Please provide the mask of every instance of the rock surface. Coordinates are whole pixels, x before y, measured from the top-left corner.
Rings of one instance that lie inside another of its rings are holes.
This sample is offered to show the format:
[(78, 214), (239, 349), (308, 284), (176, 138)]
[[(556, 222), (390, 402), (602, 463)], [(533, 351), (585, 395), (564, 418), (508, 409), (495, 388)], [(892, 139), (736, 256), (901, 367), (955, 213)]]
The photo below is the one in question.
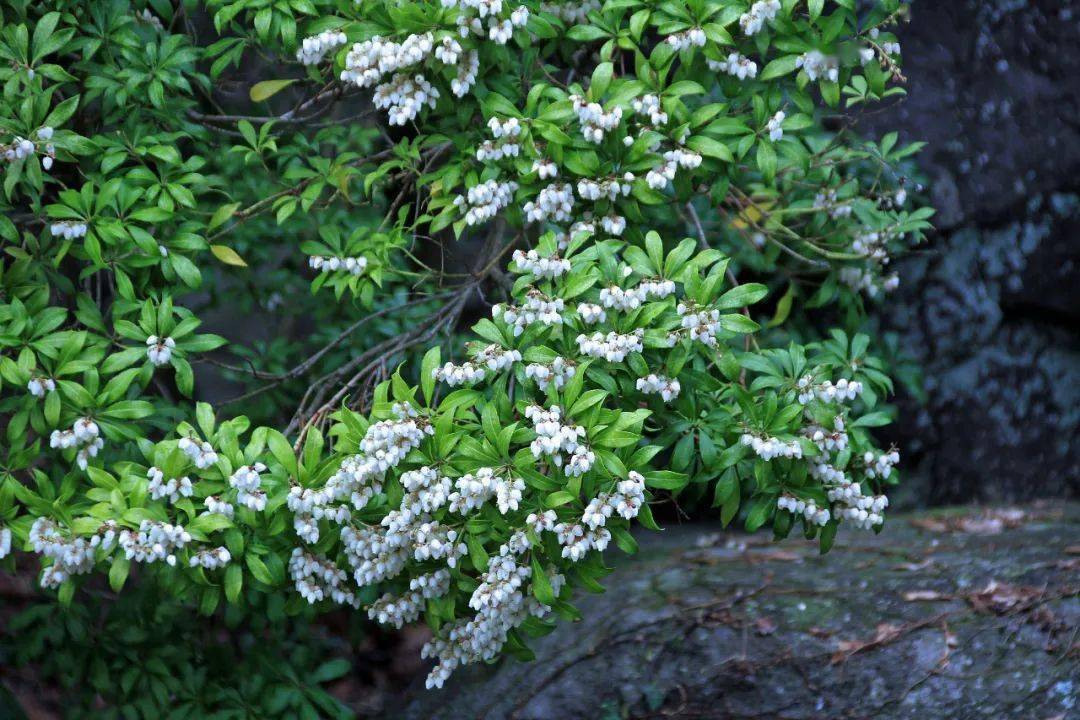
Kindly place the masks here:
[(608, 592), (579, 601), (584, 618), (532, 643), (538, 659), (460, 671), (442, 691), (413, 690), (411, 704), (392, 717), (410, 720), (539, 720), (679, 718), (957, 718), (1070, 718), (1080, 713), (1080, 652), (1075, 631), (1080, 625), (1079, 505), (1065, 505), (1054, 510), (1001, 511), (894, 518), (884, 534), (842, 532), (830, 554), (822, 558), (809, 543), (715, 535), (709, 526), (688, 526), (641, 536), (642, 550), (635, 558), (619, 558), (618, 569), (607, 581)]
[(1080, 198), (1080, 3), (1075, 0), (967, 0), (960, 2), (914, 2), (911, 23), (900, 29), (909, 95), (893, 110), (866, 117), (858, 127), (872, 137), (899, 126), (905, 138), (929, 143), (918, 159), (927, 177), (939, 234), (898, 266), (902, 288), (883, 305), (886, 327), (898, 333), (902, 349), (920, 361), (926, 381), (927, 404), (905, 401), (901, 416), (910, 419), (895, 429), (913, 480), (906, 493), (920, 504), (965, 501), (1007, 501), (1053, 495), (1080, 496)]

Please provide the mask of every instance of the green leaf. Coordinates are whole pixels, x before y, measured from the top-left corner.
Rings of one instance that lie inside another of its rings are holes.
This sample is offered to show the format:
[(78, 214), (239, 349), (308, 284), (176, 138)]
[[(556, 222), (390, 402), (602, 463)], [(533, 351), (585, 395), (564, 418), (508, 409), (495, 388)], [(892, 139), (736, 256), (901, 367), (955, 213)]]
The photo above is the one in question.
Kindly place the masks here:
[(292, 477), (298, 476), (298, 469), (297, 460), (290, 443), (279, 431), (271, 429), (268, 433), (267, 438), (267, 443), (272, 455), (285, 469)]
[(771, 509), (774, 505), (774, 501), (770, 498), (763, 497), (754, 500), (746, 518), (745, 525), (747, 532), (753, 532), (760, 528), (768, 518)]
[(763, 139), (758, 142), (756, 161), (758, 167), (761, 172), (766, 182), (771, 183), (775, 177), (777, 164), (777, 158), (776, 153), (771, 142), (765, 139)]
[(108, 575), (110, 587), (115, 592), (120, 592), (125, 583), (129, 573), (130, 567), (130, 561), (121, 555), (117, 555), (113, 558)]
[(764, 285), (756, 283), (746, 283), (727, 291), (716, 300), (716, 310), (726, 310), (744, 307), (756, 303), (768, 294), (768, 288)]
[(594, 101), (599, 101), (605, 93), (611, 82), (613, 71), (613, 65), (610, 61), (598, 64), (592, 75), (589, 92)]
[(734, 156), (728, 147), (721, 142), (712, 138), (702, 135), (698, 135), (690, 137), (687, 142), (687, 146), (705, 156), (712, 157), (726, 162), (730, 162), (734, 160)]
[(759, 77), (761, 81), (769, 80), (789, 74), (796, 69), (799, 55), (788, 55), (777, 58), (767, 64), (760, 73)]
[(589, 41), (596, 40), (607, 37), (608, 33), (601, 28), (591, 25), (578, 25), (571, 28), (567, 33), (567, 37), (572, 40), (581, 41)]
[(533, 593), (537, 600), (543, 604), (550, 606), (555, 603), (555, 596), (549, 580), (537, 556), (534, 554), (532, 560), (532, 573), (531, 580)]
[(887, 425), (891, 423), (892, 419), (889, 414), (883, 411), (877, 411), (861, 416), (850, 424), (855, 427), (878, 427)]
[(242, 586), (243, 575), (241, 567), (234, 562), (227, 567), (224, 580), (226, 600), (231, 603), (235, 603), (239, 598)]
[(421, 389), (426, 402), (430, 405), (433, 400), (435, 383), (434, 372), (439, 367), (441, 360), (441, 350), (439, 346), (435, 345), (426, 352), (422, 360), (420, 373), (421, 375)]

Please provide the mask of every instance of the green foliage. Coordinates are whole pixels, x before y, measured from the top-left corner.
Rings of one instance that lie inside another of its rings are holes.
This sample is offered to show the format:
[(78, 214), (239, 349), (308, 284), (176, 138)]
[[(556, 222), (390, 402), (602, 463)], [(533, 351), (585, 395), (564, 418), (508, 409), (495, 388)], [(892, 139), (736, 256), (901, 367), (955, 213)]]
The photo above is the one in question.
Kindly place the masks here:
[[(162, 619), (139, 613), (131, 633), (152, 622), (184, 624), (183, 607), (212, 618), (273, 604), (280, 617), (307, 616), (312, 604), (380, 607), (379, 595), (406, 596), (412, 580), (447, 573), (443, 592), (410, 600), (436, 634), (433, 652), (446, 663), (444, 640), (482, 614), (473, 601), (497, 558), (511, 557), (526, 579), (515, 597), (531, 609), (501, 629), (497, 647), (527, 658), (527, 638), (551, 630), (547, 611), (573, 619), (572, 589), (599, 590), (608, 571), (598, 552), (609, 544), (634, 553), (631, 518), (656, 529), (651, 507), (673, 499), (782, 538), (797, 528), (829, 549), (846, 505), (835, 497), (838, 472), (870, 499), (899, 479), (871, 432), (889, 422), (893, 349), (871, 335), (865, 302), (895, 286), (886, 263), (929, 228), (930, 208), (908, 206), (907, 166), (920, 145), (898, 146), (895, 132), (873, 142), (822, 122), (826, 114), (903, 93), (891, 27), (906, 16), (906, 5), (888, 0), (861, 14), (854, 2), (784, 1), (759, 33), (742, 30), (749, 2), (608, 0), (592, 9), (527, 2), (528, 19), (507, 5), (476, 34), (457, 29), (472, 10), (429, 2), (224, 1), (31, 3), (6, 0), (0, 34), (0, 147), (4, 180), (0, 203), (0, 410), (6, 447), (0, 460), (0, 525), (16, 550), (43, 555), (42, 581), (86, 630), (83, 586), (90, 571), (106, 572), (113, 592), (160, 592)], [(423, 468), (453, 487), (486, 473), (521, 495), (460, 510), (436, 502), (422, 517), (451, 536), (441, 557), (401, 549), (397, 572), (362, 570), (353, 532), (377, 534), (417, 497), (403, 476)], [(190, 667), (201, 694), (186, 706), (246, 714), (338, 713), (315, 686), (330, 678), (307, 651), (261, 680), (199, 670), (206, 647), (159, 647)], [(371, 95), (352, 43), (427, 34), (431, 43), (400, 80), (423, 73), (434, 89), (407, 120), (363, 104)], [(93, 667), (92, 691), (148, 716), (182, 691), (165, 679)], [(626, 499), (628, 481), (642, 497), (591, 529), (580, 557), (563, 536), (526, 518), (550, 510), (560, 528), (573, 528), (594, 503)], [(543, 451), (535, 409), (556, 411), (582, 447)], [(351, 471), (373, 457), (382, 427), (419, 433), (378, 470)], [(146, 561), (137, 533), (176, 526), (185, 535)], [(198, 399), (216, 372), (239, 393), (215, 409)], [(325, 31), (345, 34), (304, 65), (302, 39)], [(68, 628), (44, 628), (30, 655), (81, 636)], [(299, 578), (297, 558), (344, 575), (345, 583)], [(458, 333), (479, 298), (496, 312)], [(573, 201), (562, 214), (539, 206), (558, 191)], [(753, 59), (760, 72), (736, 78), (731, 58)], [(442, 365), (462, 339), (470, 340), (464, 365)], [(841, 381), (862, 388), (845, 399), (825, 392)], [(540, 260), (567, 264), (548, 276), (529, 268)], [(267, 691), (282, 673), (304, 689)], [(560, 382), (537, 382), (557, 366), (573, 368)], [(788, 500), (833, 513), (787, 512)], [(590, 321), (587, 305), (606, 306), (603, 320)], [(431, 53), (457, 45), (454, 62)], [(618, 341), (624, 351), (585, 348)], [(477, 150), (515, 148), (483, 159)], [(841, 324), (822, 339), (820, 325)], [(462, 80), (472, 58), (477, 76)]]

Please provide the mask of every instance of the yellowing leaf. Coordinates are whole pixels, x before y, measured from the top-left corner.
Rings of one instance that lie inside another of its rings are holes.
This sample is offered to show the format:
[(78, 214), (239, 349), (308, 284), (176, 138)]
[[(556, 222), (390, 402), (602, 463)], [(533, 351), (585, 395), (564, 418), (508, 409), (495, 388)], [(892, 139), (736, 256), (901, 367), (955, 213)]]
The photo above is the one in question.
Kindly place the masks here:
[(295, 82), (295, 79), (281, 79), (277, 80), (269, 80), (259, 82), (252, 86), (249, 92), (250, 99), (255, 102), (261, 102), (266, 100), (290, 85)]
[(223, 245), (210, 245), (211, 251), (216, 258), (223, 263), (229, 265), (243, 267), (247, 267), (247, 263), (230, 247)]

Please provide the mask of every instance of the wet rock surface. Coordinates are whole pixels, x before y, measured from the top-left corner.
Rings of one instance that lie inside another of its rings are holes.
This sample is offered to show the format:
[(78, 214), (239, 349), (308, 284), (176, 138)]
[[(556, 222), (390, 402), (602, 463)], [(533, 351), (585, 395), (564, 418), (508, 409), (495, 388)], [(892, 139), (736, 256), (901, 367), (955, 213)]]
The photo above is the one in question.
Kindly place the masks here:
[(460, 671), (442, 691), (413, 690), (410, 705), (389, 717), (413, 720), (461, 719), (490, 720), (696, 718), (1007, 718), (1064, 719), (1080, 713), (1080, 652), (1075, 631), (1080, 624), (1080, 506), (894, 517), (885, 533), (842, 532), (832, 552), (823, 558), (810, 543), (717, 535), (711, 526), (686, 526), (640, 536), (642, 551), (633, 558), (621, 558), (604, 594), (579, 599), (584, 621), (561, 624), (552, 634), (531, 642), (538, 659)]
[(904, 450), (910, 483), (905, 494), (920, 504), (967, 500), (998, 501), (1080, 493), (1080, 178), (1080, 1), (969, 0), (955, 3), (913, 2), (911, 23), (901, 28), (909, 95), (892, 110), (865, 118), (858, 127), (871, 137), (901, 126), (903, 138), (928, 142), (918, 161), (926, 174), (939, 232), (929, 243), (898, 264), (902, 288), (884, 303), (885, 327), (898, 333), (902, 349), (920, 361), (926, 381), (926, 406), (906, 398), (901, 416), (909, 419), (889, 432)]

